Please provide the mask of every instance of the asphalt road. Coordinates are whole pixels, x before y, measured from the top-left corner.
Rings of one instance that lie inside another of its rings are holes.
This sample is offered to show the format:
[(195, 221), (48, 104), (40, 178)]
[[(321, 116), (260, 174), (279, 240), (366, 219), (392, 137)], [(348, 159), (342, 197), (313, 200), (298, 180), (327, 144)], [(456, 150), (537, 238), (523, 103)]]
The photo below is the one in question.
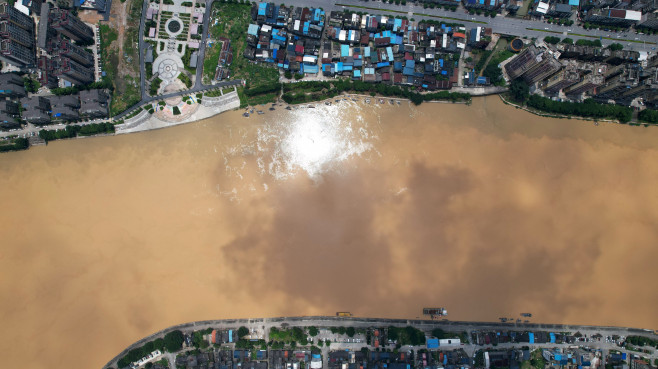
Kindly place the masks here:
[[(461, 7), (455, 12), (438, 9), (427, 9), (409, 2), (405, 5), (386, 4), (378, 0), (369, 1), (355, 0), (287, 0), (286, 5), (317, 7), (322, 7), (327, 15), (332, 11), (347, 9), (375, 14), (388, 14), (412, 17), (416, 20), (427, 19), (443, 20), (448, 23), (462, 23), (468, 28), (480, 26), (492, 27), (494, 33), (541, 38), (548, 36), (556, 36), (562, 38), (569, 37), (575, 40), (582, 39), (594, 40), (601, 38), (602, 45), (607, 45), (615, 42), (622, 43), (627, 50), (646, 51), (657, 52), (652, 48), (658, 48), (658, 36), (642, 35), (632, 32), (618, 33), (595, 30), (587, 30), (575, 24), (571, 26), (563, 26), (550, 24), (542, 21), (524, 20), (499, 15), (494, 18), (486, 16), (470, 15)], [(359, 7), (373, 8), (378, 10), (359, 8)]]
[(209, 28), (209, 21), (211, 13), (212, 5), (215, 0), (205, 0), (206, 4), (206, 11), (203, 18), (202, 37), (199, 48), (199, 51), (197, 59), (196, 78), (194, 87), (202, 87), (203, 85), (202, 81), (203, 71), (203, 62), (205, 55), (205, 51), (206, 47)]

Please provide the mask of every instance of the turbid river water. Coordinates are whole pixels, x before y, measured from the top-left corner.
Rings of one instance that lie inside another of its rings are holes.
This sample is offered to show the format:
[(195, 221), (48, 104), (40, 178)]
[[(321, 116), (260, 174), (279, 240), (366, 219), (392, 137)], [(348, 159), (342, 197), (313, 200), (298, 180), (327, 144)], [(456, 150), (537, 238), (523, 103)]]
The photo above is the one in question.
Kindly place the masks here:
[(424, 306), (446, 306), (452, 320), (490, 320), (532, 311), (534, 321), (613, 325), (658, 328), (658, 267), (658, 129), (540, 118), (502, 104), (497, 97), (475, 99), (472, 105), (424, 104), (420, 107), (344, 102), (314, 109), (282, 110), (245, 118), (235, 111), (205, 121), (146, 133), (55, 142), (23, 152), (0, 155), (0, 310), (2, 367), (41, 368), (99, 368), (129, 344), (157, 330), (186, 321), (223, 318), (321, 314), (350, 311), (358, 316), (417, 317)]

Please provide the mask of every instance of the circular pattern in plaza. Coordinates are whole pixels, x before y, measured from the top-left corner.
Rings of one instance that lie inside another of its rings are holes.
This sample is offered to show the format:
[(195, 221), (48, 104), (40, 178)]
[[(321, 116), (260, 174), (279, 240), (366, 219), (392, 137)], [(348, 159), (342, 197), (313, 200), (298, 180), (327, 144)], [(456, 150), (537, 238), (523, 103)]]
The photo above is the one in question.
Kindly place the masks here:
[(176, 80), (178, 76), (184, 68), (184, 65), (179, 55), (173, 52), (166, 52), (159, 55), (156, 59), (153, 64), (153, 74), (158, 73), (158, 77), (163, 81), (163, 87)]
[(177, 33), (181, 28), (181, 23), (176, 20), (172, 19), (172, 21), (168, 23), (167, 28), (171, 33)]
[(170, 59), (166, 59), (159, 64), (158, 69), (159, 77), (164, 80), (172, 80), (176, 78), (178, 71), (178, 66), (175, 61)]
[(183, 32), (184, 28), (183, 26), (183, 22), (180, 18), (176, 17), (171, 17), (173, 18), (168, 19), (165, 24), (165, 30), (169, 36), (170, 37), (175, 37)]

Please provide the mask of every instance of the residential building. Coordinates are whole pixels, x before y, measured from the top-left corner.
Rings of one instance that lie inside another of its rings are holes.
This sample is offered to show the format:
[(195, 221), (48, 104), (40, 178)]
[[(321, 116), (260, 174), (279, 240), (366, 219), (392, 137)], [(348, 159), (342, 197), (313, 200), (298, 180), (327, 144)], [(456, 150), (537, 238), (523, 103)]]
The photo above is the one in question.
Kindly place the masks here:
[(658, 14), (652, 13), (646, 15), (646, 19), (644, 20), (639, 24), (638, 23), (638, 28), (642, 27), (647, 28), (653, 29), (654, 30), (658, 29)]
[(465, 7), (468, 8), (480, 9), (493, 10), (500, 8), (500, 4), (499, 0), (464, 0), (463, 2)]
[(55, 8), (50, 11), (49, 20), (50, 26), (58, 32), (77, 42), (89, 42), (93, 41), (94, 34), (92, 29), (69, 11), (65, 9)]
[(626, 50), (616, 50), (614, 51), (610, 51), (610, 55), (607, 56), (603, 61), (609, 64), (618, 65), (625, 63), (637, 63), (640, 57), (640, 53), (636, 51)]
[(564, 92), (567, 95), (574, 96), (582, 94), (590, 91), (604, 83), (605, 79), (602, 75), (593, 73), (585, 75), (581, 81), (565, 89)]
[(635, 359), (630, 362), (630, 369), (650, 369), (651, 367), (648, 363), (642, 360), (636, 359)]
[(43, 4), (43, 0), (22, 0), (22, 4), (28, 8), (33, 14), (40, 14), (41, 8)]
[(572, 14), (572, 10), (571, 5), (567, 4), (565, 4), (553, 3), (549, 8), (546, 14), (547, 16), (555, 18), (569, 18)]
[(19, 111), (19, 107), (17, 103), (9, 100), (0, 100), (0, 128), (4, 129), (8, 129), (18, 127), (20, 124), (17, 118), (21, 117), (20, 116)]
[(80, 1), (84, 3), (84, 8), (91, 8), (101, 12), (105, 11), (106, 5), (106, 0), (87, 0), (85, 1)]
[(7, 20), (2, 20), (4, 21), (0, 21), (0, 38), (8, 40), (18, 43), (26, 47), (31, 48), (34, 46), (34, 36), (33, 32), (31, 32)]
[(8, 21), (9, 22), (28, 31), (33, 31), (34, 26), (34, 22), (32, 18), (16, 9), (7, 3), (5, 2), (0, 4), (0, 20)]
[(51, 119), (50, 115), (51, 107), (49, 100), (44, 97), (38, 96), (31, 97), (26, 97), (21, 100), (21, 104), (23, 108), (22, 115), (23, 120), (33, 124), (45, 124), (50, 123)]
[(605, 8), (601, 9), (593, 9), (585, 16), (584, 21), (592, 23), (624, 27), (627, 27), (637, 23), (642, 19), (642, 13), (638, 11), (618, 9)]
[(43, 50), (47, 50), (47, 44), (48, 40), (56, 34), (55, 30), (49, 26), (49, 21), (51, 5), (48, 3), (44, 3), (41, 7), (39, 22), (37, 32), (37, 46)]
[(0, 75), (0, 97), (10, 97), (8, 98), (22, 97), (26, 96), (26, 92), (24, 86), (24, 81), (18, 74), (14, 73), (5, 73)]
[(653, 11), (658, 10), (658, 0), (634, 0), (627, 9), (633, 10), (640, 11), (645, 14), (655, 12)]
[(4, 39), (0, 41), (0, 59), (19, 67), (29, 67), (35, 65), (36, 59), (34, 50), (12, 41), (10, 40)]
[(55, 96), (50, 99), (52, 117), (55, 118), (65, 120), (74, 120), (80, 117), (78, 110), (80, 107), (80, 100), (78, 95), (65, 95), (61, 96)]
[(654, 71), (653, 76), (644, 80), (640, 81), (638, 85), (627, 90), (628, 91), (623, 92), (620, 98), (629, 102), (636, 98), (640, 98), (647, 99), (651, 100), (654, 96), (658, 95), (658, 75), (657, 71)]
[(576, 68), (565, 68), (552, 76), (548, 79), (544, 89), (545, 93), (553, 94), (557, 93), (562, 90), (579, 82), (581, 78), (580, 74)]
[(606, 99), (618, 99), (622, 97), (622, 94), (635, 87), (639, 84), (639, 78), (640, 72), (638, 68), (630, 67), (625, 69), (622, 73), (606, 81), (605, 85), (598, 89), (596, 96), (597, 98)]
[(74, 84), (85, 84), (93, 82), (95, 80), (93, 68), (88, 68), (69, 58), (60, 56), (52, 59), (54, 66), (54, 71), (55, 75), (65, 79)]
[(541, 56), (541, 60), (536, 63), (533, 67), (528, 70), (523, 74), (523, 78), (527, 83), (532, 84), (542, 80), (555, 73), (562, 68), (562, 66), (557, 59), (553, 57), (553, 55), (545, 51)]
[(105, 91), (97, 89), (80, 91), (80, 99), (81, 105), (80, 110), (80, 114), (86, 116), (96, 118), (108, 116), (109, 98)]
[(58, 79), (54, 73), (54, 64), (51, 59), (47, 58), (44, 54), (37, 60), (38, 74), (38, 80), (41, 85), (49, 88), (56, 88), (58, 85)]
[(7, 3), (0, 3), (0, 58), (4, 61), (19, 67), (30, 67), (34, 65), (36, 61), (34, 46), (34, 22), (32, 18), (24, 14), (12, 7)]
[(538, 63), (537, 58), (539, 52), (534, 45), (530, 45), (505, 65), (505, 69), (508, 75), (511, 80), (515, 79), (520, 76), (533, 67)]
[(48, 43), (48, 51), (53, 56), (63, 56), (75, 61), (84, 66), (89, 67), (94, 66), (94, 59), (92, 54), (83, 48), (74, 44), (70, 40), (60, 37), (52, 38)]

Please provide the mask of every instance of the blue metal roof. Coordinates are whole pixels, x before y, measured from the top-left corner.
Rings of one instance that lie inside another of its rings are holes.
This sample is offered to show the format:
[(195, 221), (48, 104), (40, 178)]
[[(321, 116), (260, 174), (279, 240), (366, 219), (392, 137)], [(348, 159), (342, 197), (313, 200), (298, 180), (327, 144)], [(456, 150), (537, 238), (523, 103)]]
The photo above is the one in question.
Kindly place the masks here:
[(388, 57), (388, 60), (392, 62), (394, 59), (392, 49), (390, 46), (386, 48), (387, 53)]
[(259, 26), (255, 24), (251, 24), (248, 26), (248, 30), (247, 33), (251, 35), (257, 36), (259, 28)]
[(341, 45), (341, 57), (345, 57), (349, 56), (349, 45)]

